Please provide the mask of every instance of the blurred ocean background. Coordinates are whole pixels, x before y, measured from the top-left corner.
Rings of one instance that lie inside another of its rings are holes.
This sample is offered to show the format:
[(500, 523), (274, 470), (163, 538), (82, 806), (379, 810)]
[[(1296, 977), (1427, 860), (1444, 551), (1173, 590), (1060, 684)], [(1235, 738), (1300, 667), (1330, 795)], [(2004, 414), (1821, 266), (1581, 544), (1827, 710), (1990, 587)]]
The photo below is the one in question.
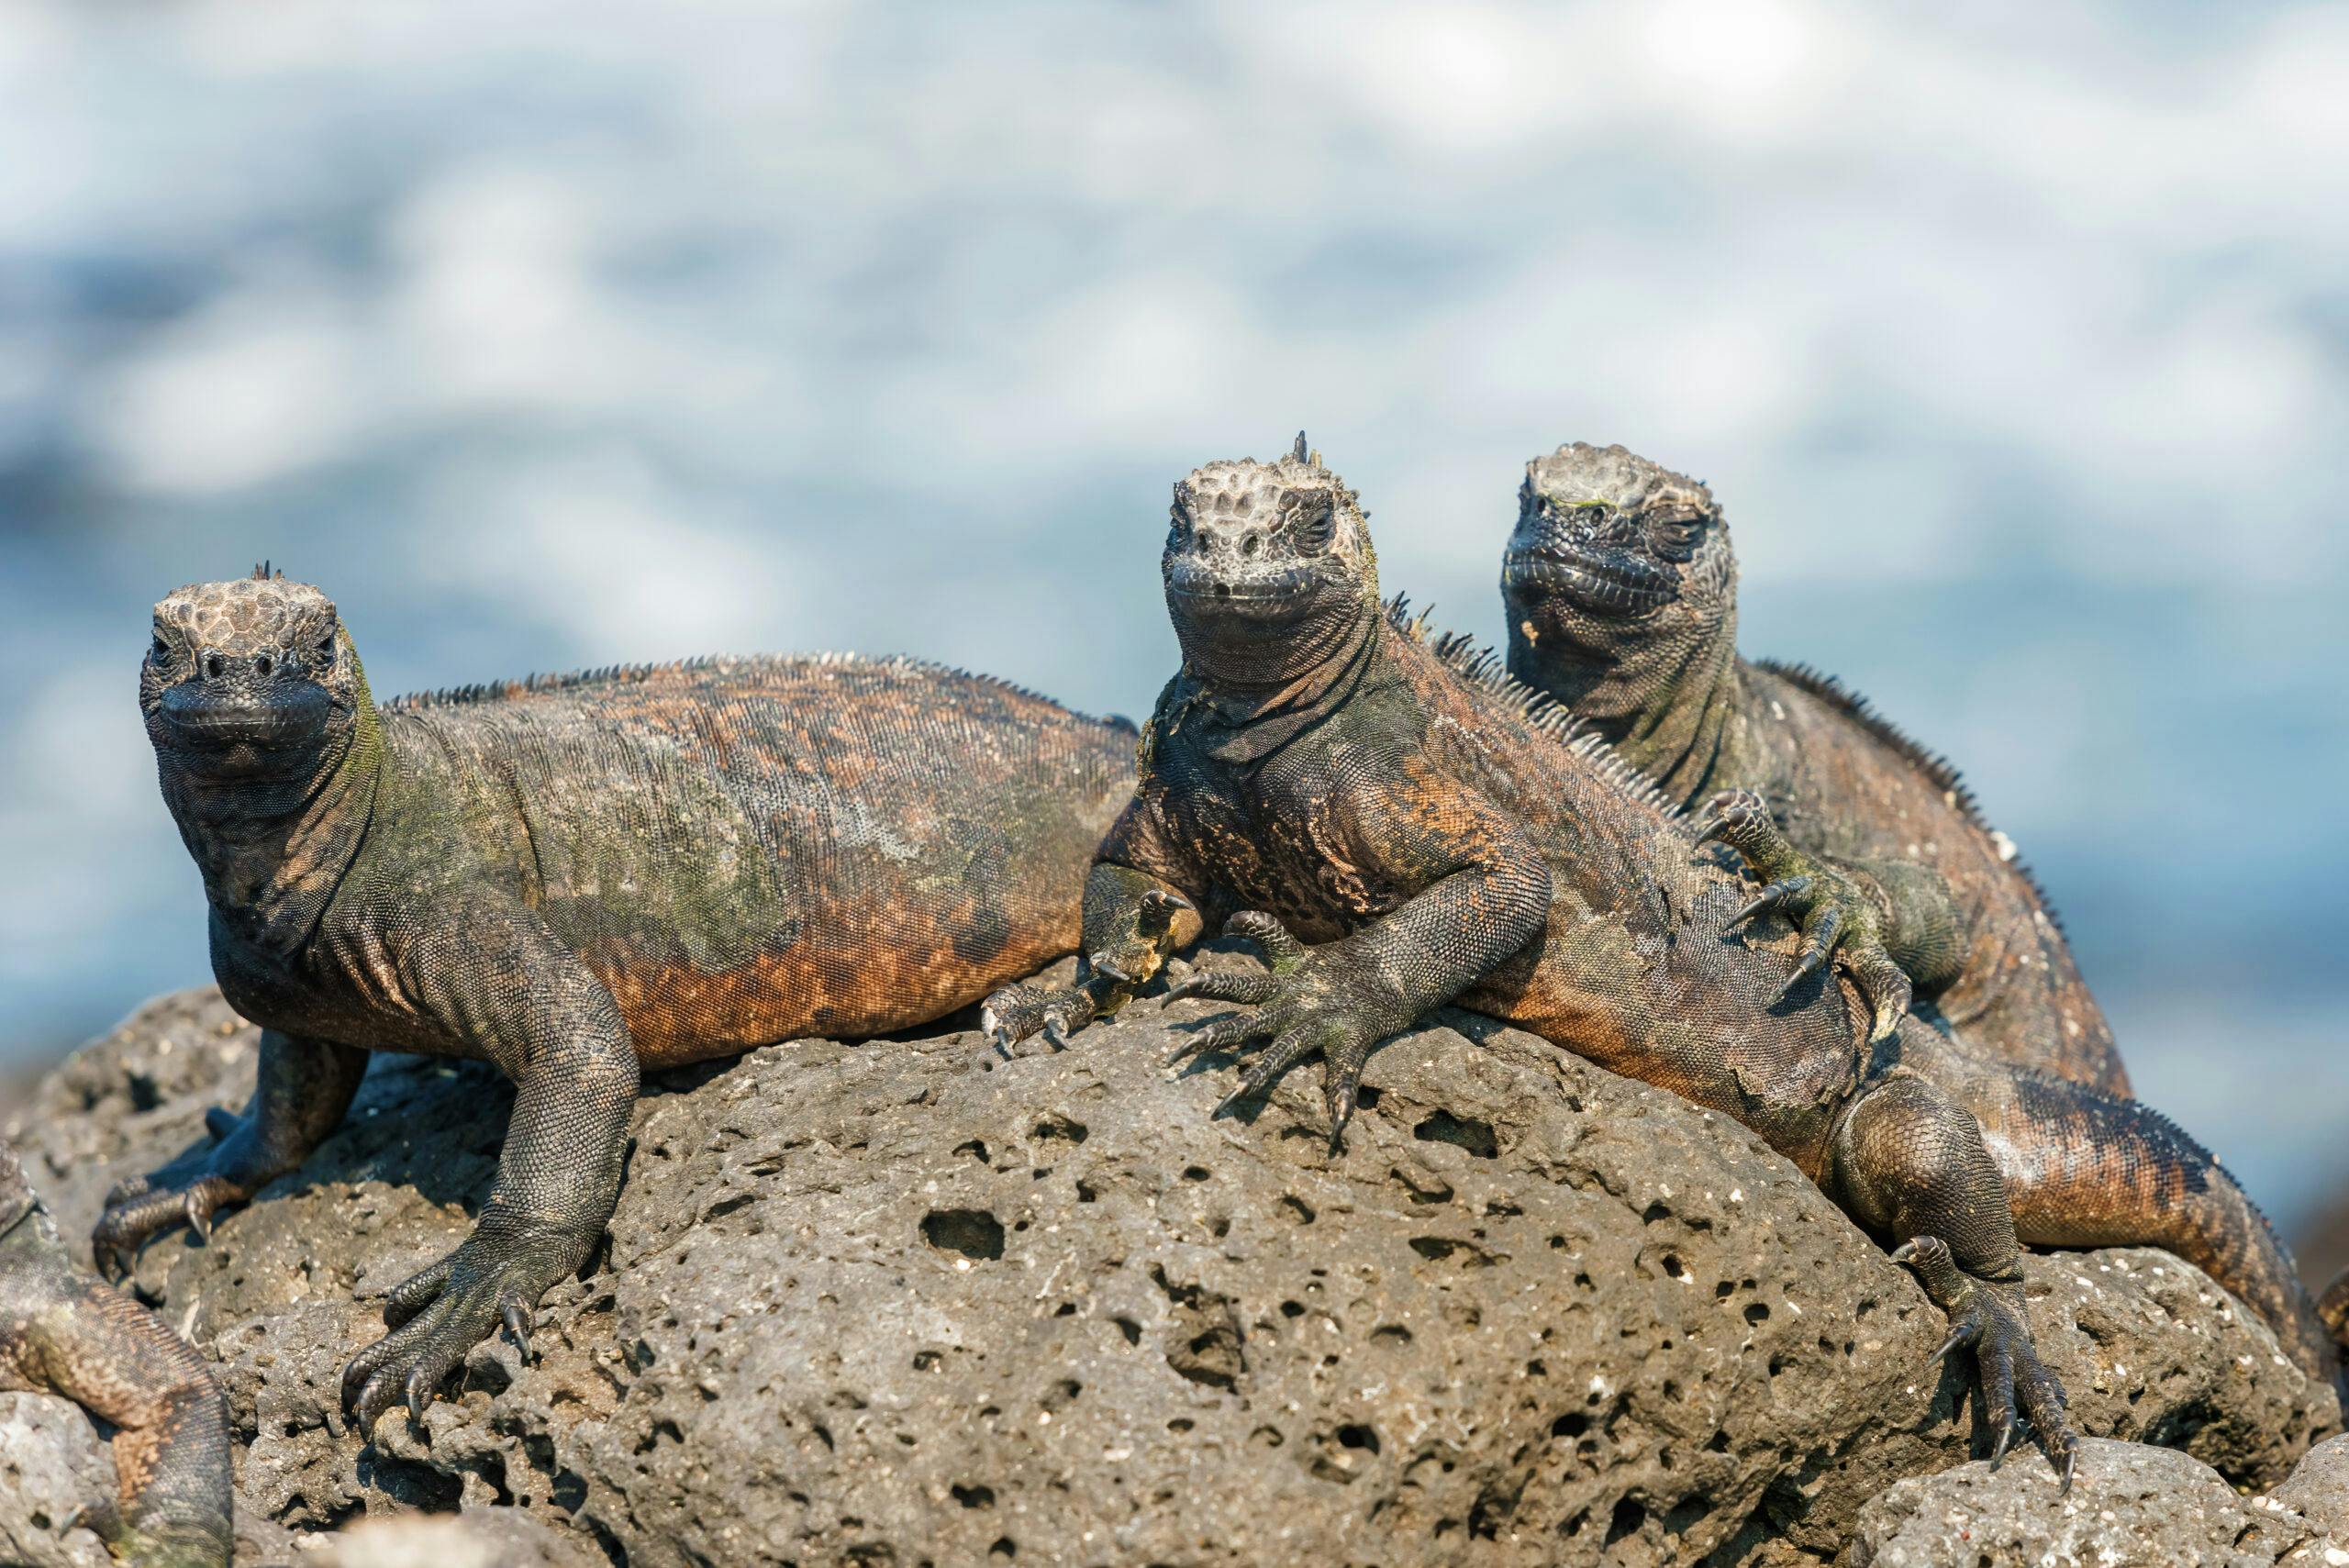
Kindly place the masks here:
[(155, 992), (207, 977), (198, 884), (159, 801), (132, 695), (152, 600), (268, 557), (338, 598), (381, 694), (545, 669), (725, 650), (903, 650), (1004, 674), (1091, 709), (1141, 714), (1175, 661), (1154, 577), (1169, 482), (1208, 457), (1273, 452), (1301, 425), (1373, 509), (1386, 582), (1486, 639), (1498, 635), (1497, 562), (1523, 461), (1563, 439), (1616, 440), (1710, 480), (1737, 529), (1747, 651), (1817, 662), (1956, 759), (2051, 885), (2143, 1094), (2218, 1149), (2289, 1232), (2349, 1185), (2349, 1063), (2338, 950), (2349, 914), (2349, 11), (2323, 6), (1899, 5), (1682, 0), (1645, 6), (876, 4), (0, 0), (0, 1078), (31, 1071)]

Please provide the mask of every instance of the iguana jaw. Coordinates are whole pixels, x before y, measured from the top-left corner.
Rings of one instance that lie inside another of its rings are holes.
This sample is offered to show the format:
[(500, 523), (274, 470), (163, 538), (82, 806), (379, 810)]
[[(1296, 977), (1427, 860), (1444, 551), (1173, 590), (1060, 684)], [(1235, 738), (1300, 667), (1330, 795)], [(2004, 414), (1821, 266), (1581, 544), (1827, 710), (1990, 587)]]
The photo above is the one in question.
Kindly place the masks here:
[(150, 730), (194, 771), (222, 778), (310, 770), (323, 749), (333, 704), (313, 684), (255, 695), (208, 691), (191, 681), (165, 691), (150, 718)]
[(1513, 544), (1504, 561), (1503, 590), (1524, 595), (1564, 595), (1587, 615), (1609, 617), (1631, 617), (1653, 612), (1679, 595), (1679, 577), (1670, 569), (1631, 551), (1561, 538), (1528, 548)]
[(1309, 616), (1333, 585), (1333, 574), (1318, 562), (1295, 565), (1234, 581), (1231, 576), (1188, 558), (1169, 562), (1163, 580), (1170, 605), (1179, 605), (1178, 613), (1198, 619), (1228, 619), (1241, 623), (1287, 624)]

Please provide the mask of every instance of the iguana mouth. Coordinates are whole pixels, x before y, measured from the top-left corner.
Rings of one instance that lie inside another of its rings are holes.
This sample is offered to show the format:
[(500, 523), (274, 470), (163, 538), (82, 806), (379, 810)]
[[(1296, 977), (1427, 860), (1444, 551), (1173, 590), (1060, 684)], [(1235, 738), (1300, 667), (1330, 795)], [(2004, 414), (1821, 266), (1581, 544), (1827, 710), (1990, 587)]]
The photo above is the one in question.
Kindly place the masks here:
[(1504, 589), (1531, 588), (1564, 596), (1580, 609), (1597, 616), (1629, 617), (1650, 613), (1677, 596), (1679, 583), (1675, 572), (1641, 555), (1603, 546), (1552, 540), (1538, 548), (1512, 550), (1505, 560)]
[(263, 703), (191, 696), (177, 691), (167, 694), (156, 711), (173, 740), (184, 748), (209, 752), (269, 751), (312, 742), (322, 733), (331, 705), (326, 694), (314, 689), (284, 700)]
[(1214, 606), (1235, 614), (1255, 617), (1272, 617), (1304, 601), (1325, 581), (1325, 574), (1311, 565), (1297, 565), (1237, 584), (1180, 561), (1169, 566), (1165, 575), (1166, 591), (1195, 606)]

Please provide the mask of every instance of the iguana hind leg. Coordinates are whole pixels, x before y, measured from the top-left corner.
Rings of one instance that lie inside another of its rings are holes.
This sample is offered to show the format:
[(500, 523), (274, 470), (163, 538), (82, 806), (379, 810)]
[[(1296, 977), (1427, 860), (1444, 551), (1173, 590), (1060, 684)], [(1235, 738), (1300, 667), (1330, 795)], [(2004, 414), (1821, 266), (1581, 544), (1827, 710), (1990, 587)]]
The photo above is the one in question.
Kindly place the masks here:
[(2299, 1279), (2296, 1267), (2266, 1220), (2217, 1159), (2155, 1109), (2090, 1087), (1981, 1061), (1924, 1030), (1904, 1040), (1903, 1059), (1964, 1104), (1978, 1119), (2003, 1179), (2017, 1231), (2026, 1244), (2066, 1247), (2150, 1245), (2170, 1250), (2204, 1271), (2270, 1325), (2283, 1351), (2311, 1377), (2344, 1386), (2341, 1344)]
[(2077, 1451), (2061, 1385), (2041, 1362), (2024, 1314), (2019, 1245), (1998, 1173), (1974, 1117), (1946, 1093), (1912, 1073), (1898, 1069), (1863, 1092), (1837, 1131), (1833, 1177), (1838, 1194), (1856, 1217), (1902, 1243), (1893, 1255), (1913, 1266), (1929, 1296), (1951, 1317), (1951, 1334), (1939, 1355), (1964, 1344), (1974, 1350), (1985, 1416), (1996, 1435), (1992, 1459), (2002, 1456), (2014, 1436), (2019, 1417), (2027, 1421), (2068, 1487)]

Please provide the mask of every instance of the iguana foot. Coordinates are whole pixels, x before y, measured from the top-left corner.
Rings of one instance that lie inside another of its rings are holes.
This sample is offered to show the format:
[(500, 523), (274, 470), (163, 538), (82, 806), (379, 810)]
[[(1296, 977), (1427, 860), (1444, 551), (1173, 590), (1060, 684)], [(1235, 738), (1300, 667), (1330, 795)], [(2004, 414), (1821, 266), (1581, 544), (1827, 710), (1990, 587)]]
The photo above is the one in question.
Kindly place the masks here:
[(1117, 941), (1093, 950), (1086, 956), (1086, 973), (1069, 987), (1041, 987), (1018, 983), (998, 989), (984, 1001), (979, 1024), (992, 1043), (1005, 1051), (1041, 1030), (1054, 1049), (1065, 1049), (1069, 1037), (1097, 1018), (1113, 1016), (1127, 998), (1154, 978), (1164, 961), (1176, 915), (1193, 908), (1189, 901), (1172, 892), (1155, 889), (1142, 893), (1134, 906), (1130, 929)]
[(1091, 994), (1080, 985), (1045, 988), (1018, 982), (992, 993), (981, 1006), (980, 1028), (993, 1045), (1008, 1053), (1019, 1042), (1041, 1031), (1054, 1050), (1065, 1049), (1069, 1037), (1097, 1018), (1097, 1006)]
[(1857, 984), (1872, 1013), (1871, 1040), (1879, 1040), (1890, 1036), (1913, 999), (1912, 979), (1889, 954), (1885, 940), (1887, 910), (1857, 882), (1831, 862), (1803, 853), (1787, 840), (1759, 795), (1746, 789), (1717, 794), (1703, 808), (1699, 842), (1721, 841), (1734, 850), (1765, 884), (1753, 899), (1730, 917), (1724, 929), (1734, 929), (1767, 910), (1777, 910), (1800, 930), (1803, 940), (1795, 968), (1770, 1001), (1774, 1006), (1805, 979), (1833, 958)]
[(2077, 1461), (2077, 1440), (2067, 1421), (2065, 1396), (2059, 1381), (2041, 1363), (2021, 1308), (2020, 1289), (1969, 1276), (1958, 1268), (1947, 1245), (1938, 1237), (1920, 1235), (1895, 1249), (1892, 1258), (1911, 1267), (1931, 1299), (1950, 1317), (1951, 1333), (1931, 1360), (1934, 1365), (1961, 1344), (1974, 1349), (1986, 1416), (1996, 1435), (1990, 1459), (1994, 1466), (2002, 1459), (2016, 1434), (2018, 1407), (2062, 1478), (2064, 1493), (2070, 1491)]
[(425, 1406), (473, 1347), (505, 1326), (527, 1356), (530, 1316), (545, 1291), (576, 1268), (584, 1250), (568, 1239), (495, 1237), (478, 1232), (447, 1256), (393, 1289), (385, 1304), (393, 1331), (358, 1354), (347, 1366), (342, 1382), (342, 1404), (356, 1416), (362, 1432), (371, 1435), (380, 1416), (404, 1402), (412, 1419), (421, 1421)]
[(119, 1182), (107, 1194), (103, 1213), (92, 1234), (95, 1266), (109, 1283), (118, 1284), (129, 1274), (145, 1242), (184, 1224), (208, 1242), (214, 1216), (222, 1209), (247, 1203), (265, 1183), (283, 1172), (272, 1162), (259, 1160), (248, 1122), (218, 1106), (206, 1112), (206, 1122), (217, 1143), (184, 1172), (171, 1168)]
[(1269, 914), (1245, 910), (1230, 917), (1224, 934), (1251, 940), (1264, 953), (1270, 973), (1196, 971), (1168, 991), (1166, 1001), (1197, 997), (1252, 1006), (1257, 1010), (1209, 1020), (1168, 1058), (1170, 1066), (1190, 1057), (1240, 1049), (1260, 1040), (1271, 1042), (1247, 1067), (1238, 1086), (1216, 1106), (1216, 1117), (1264, 1089), (1295, 1064), (1318, 1051), (1324, 1056), (1324, 1097), (1330, 1118), (1330, 1148), (1335, 1153), (1358, 1104), (1363, 1070), (1375, 1044), (1414, 1021), (1393, 1017), (1393, 1002), (1363, 980), (1340, 942), (1309, 951)]

